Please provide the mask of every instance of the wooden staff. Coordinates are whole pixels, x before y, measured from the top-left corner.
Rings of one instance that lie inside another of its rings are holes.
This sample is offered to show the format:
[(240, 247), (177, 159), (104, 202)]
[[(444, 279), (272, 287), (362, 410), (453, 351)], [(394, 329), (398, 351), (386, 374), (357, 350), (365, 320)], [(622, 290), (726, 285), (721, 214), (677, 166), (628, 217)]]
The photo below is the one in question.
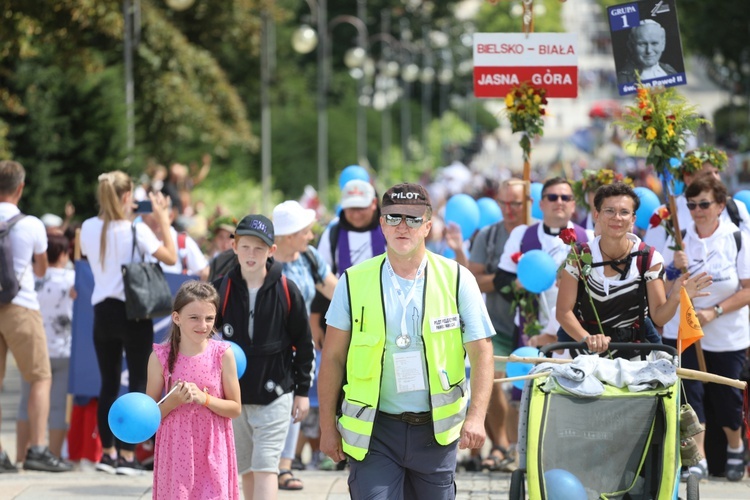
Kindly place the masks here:
[[(530, 214), (531, 210), (530, 195), (530, 172), (531, 168), (529, 159), (524, 159), (523, 176), (523, 189), (524, 193), (523, 198), (523, 204), (522, 223), (526, 225), (530, 223), (531, 218)], [(530, 158), (530, 152), (528, 157)]]
[[(746, 382), (700, 371), (677, 367), (676, 371), (678, 376), (684, 379), (721, 384), (730, 386), (744, 391), (748, 387)], [(529, 363), (536, 364), (547, 362), (557, 364), (566, 364), (574, 361), (570, 359), (520, 357), (513, 355), (508, 356), (494, 356), (494, 360), (505, 362)], [(521, 378), (513, 377), (514, 380), (522, 380)], [(504, 381), (504, 379), (499, 379), (495, 381)]]
[[(670, 219), (674, 232), (674, 238), (676, 246), (681, 249), (684, 249), (681, 231), (678, 220), (676, 203), (674, 195), (670, 192), (668, 192), (668, 202), (670, 214)], [(700, 340), (699, 340), (694, 343), (699, 370), (703, 373), (707, 371), (705, 359)], [(688, 271), (685, 267), (679, 270), (684, 274)]]

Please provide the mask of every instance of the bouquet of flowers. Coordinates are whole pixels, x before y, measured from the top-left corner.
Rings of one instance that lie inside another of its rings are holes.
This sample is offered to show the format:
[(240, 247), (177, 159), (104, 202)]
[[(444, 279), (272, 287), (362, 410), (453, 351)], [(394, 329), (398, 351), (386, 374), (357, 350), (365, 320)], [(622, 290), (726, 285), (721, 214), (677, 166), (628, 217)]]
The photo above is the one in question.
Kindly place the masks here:
[(695, 108), (672, 87), (668, 88), (659, 87), (649, 88), (643, 87), (639, 79), (635, 105), (627, 106), (629, 112), (624, 115), (620, 123), (625, 129), (630, 131), (640, 146), (647, 150), (647, 163), (651, 164), (663, 178), (668, 178), (671, 158), (681, 158), (689, 136), (694, 134), (699, 126), (707, 121), (699, 116)]
[(547, 103), (545, 89), (538, 89), (526, 83), (522, 83), (505, 96), (506, 113), (511, 124), (512, 132), (523, 132), (520, 143), (524, 156), (524, 162), (529, 161), (531, 149), (531, 137), (543, 136), (544, 117), (546, 112), (544, 107)]
[(587, 169), (582, 172), (582, 180), (572, 182), (572, 187), (577, 206), (584, 207), (588, 206), (587, 194), (596, 191), (599, 187), (617, 182), (623, 182), (633, 188), (633, 183), (632, 179), (610, 169), (593, 170)]
[(583, 282), (590, 304), (595, 316), (600, 334), (604, 335), (602, 324), (593, 300), (586, 278), (592, 272), (592, 256), (590, 252), (579, 252), (579, 248), (576, 244), (577, 240), (575, 229), (571, 228), (567, 228), (562, 230), (558, 236), (562, 241), (570, 246), (571, 251), (567, 258), (566, 263), (577, 266), (580, 271), (580, 275), (579, 279)]
[[(502, 288), (501, 292), (505, 294), (512, 293), (513, 299), (511, 306), (511, 311), (518, 310), (522, 320), (523, 329), (522, 333), (528, 337), (531, 337), (540, 334), (543, 328), (538, 318), (538, 304), (535, 295), (521, 287), (518, 287), (514, 282), (509, 285)], [(510, 256), (512, 261), (517, 264), (522, 257), (522, 252), (517, 252)]]
[(651, 228), (655, 228), (662, 225), (668, 235), (676, 243), (668, 248), (675, 251), (682, 250), (681, 246), (676, 242), (674, 228), (670, 218), (671, 214), (668, 208), (662, 205), (650, 218), (649, 223)]
[[(709, 163), (722, 172), (726, 167), (728, 162), (727, 156), (725, 152), (709, 145), (705, 145), (690, 151), (685, 154), (680, 167), (678, 165), (676, 174), (694, 173), (702, 169), (704, 163)], [(683, 176), (679, 175), (680, 179)]]

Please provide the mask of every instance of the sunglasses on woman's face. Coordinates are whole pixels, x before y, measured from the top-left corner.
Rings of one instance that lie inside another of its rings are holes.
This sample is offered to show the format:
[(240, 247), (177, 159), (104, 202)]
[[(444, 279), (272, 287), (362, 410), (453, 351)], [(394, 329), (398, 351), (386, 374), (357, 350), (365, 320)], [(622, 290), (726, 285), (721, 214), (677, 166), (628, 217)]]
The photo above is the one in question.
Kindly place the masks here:
[(397, 215), (387, 214), (385, 217), (385, 223), (390, 226), (397, 226), (405, 219), (407, 226), (411, 228), (418, 228), (422, 225), (424, 221), (422, 217), (414, 217), (401, 215)]
[(703, 201), (699, 202), (687, 202), (687, 206), (690, 211), (694, 211), (697, 207), (699, 207), (703, 210), (707, 210), (715, 201)]

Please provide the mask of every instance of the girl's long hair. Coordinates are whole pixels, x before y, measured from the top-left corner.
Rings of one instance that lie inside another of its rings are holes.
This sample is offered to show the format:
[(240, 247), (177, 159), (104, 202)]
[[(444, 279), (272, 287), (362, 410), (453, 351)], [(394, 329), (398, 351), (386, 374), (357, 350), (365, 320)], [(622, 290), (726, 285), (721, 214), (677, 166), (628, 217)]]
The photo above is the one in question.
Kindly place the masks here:
[(133, 184), (131, 179), (128, 175), (118, 170), (101, 174), (98, 179), (97, 197), (100, 209), (99, 216), (103, 221), (103, 226), (100, 238), (100, 263), (103, 270), (105, 261), (107, 236), (108, 225), (112, 221), (127, 219), (121, 200), (124, 194), (133, 190)]
[[(213, 304), (217, 312), (219, 307), (219, 297), (217, 292), (211, 284), (194, 280), (183, 282), (175, 297), (173, 307), (173, 312), (179, 312), (187, 305), (195, 301), (207, 302)], [(169, 377), (167, 390), (169, 390), (171, 385), (171, 377), (177, 357), (181, 335), (179, 326), (172, 321), (171, 329), (164, 343), (169, 343), (170, 347), (168, 359), (168, 371)]]

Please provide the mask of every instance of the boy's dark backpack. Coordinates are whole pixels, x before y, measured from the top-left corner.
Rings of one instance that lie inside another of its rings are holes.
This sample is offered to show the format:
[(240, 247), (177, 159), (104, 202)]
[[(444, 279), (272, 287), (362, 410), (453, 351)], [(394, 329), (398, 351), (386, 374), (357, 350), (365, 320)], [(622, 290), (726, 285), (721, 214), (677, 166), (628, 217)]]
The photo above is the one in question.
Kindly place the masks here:
[(20, 213), (5, 221), (0, 221), (0, 303), (6, 304), (11, 302), (18, 292), (20, 287), (19, 280), (14, 271), (13, 254), (10, 236), (10, 231), (15, 224), (25, 216), (25, 214)]

